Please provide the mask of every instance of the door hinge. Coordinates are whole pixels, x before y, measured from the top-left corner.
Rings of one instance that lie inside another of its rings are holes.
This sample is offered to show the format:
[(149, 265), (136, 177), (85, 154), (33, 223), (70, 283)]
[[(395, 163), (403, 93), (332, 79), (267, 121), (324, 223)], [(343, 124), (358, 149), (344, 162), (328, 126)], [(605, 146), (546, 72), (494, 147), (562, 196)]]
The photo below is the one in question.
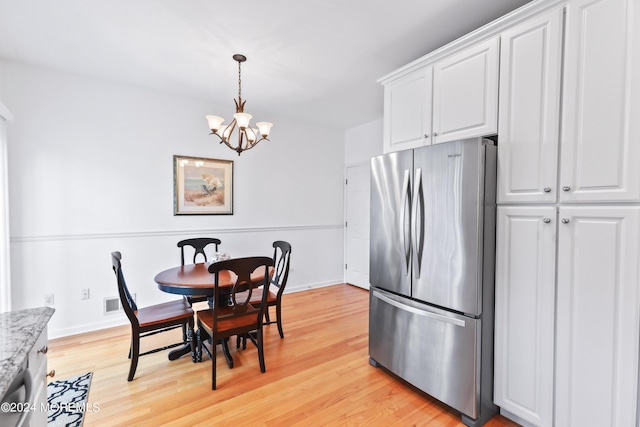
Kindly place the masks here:
[(348, 225), (347, 221), (346, 220), (345, 223), (345, 229)]
[(345, 185), (348, 185), (348, 179), (345, 179)]
[(345, 270), (347, 270), (347, 265), (345, 262)]

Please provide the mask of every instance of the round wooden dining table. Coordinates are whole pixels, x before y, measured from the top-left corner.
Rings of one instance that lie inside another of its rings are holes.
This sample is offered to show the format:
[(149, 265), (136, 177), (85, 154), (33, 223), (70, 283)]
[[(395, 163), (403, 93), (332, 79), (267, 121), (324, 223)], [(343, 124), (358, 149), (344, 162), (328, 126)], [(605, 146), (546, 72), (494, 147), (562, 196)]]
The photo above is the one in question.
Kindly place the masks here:
[[(214, 287), (215, 275), (208, 272), (209, 263), (199, 263), (175, 267), (168, 269), (157, 274), (154, 279), (160, 290), (170, 293), (184, 295), (202, 295), (212, 297), (214, 292)], [(219, 273), (219, 288), (230, 288), (235, 283), (236, 275), (229, 271), (224, 270)], [(265, 276), (255, 277), (255, 280), (263, 280)]]
[[(157, 274), (154, 279), (160, 290), (173, 294), (199, 296), (207, 296), (211, 306), (214, 293), (215, 278), (215, 274), (209, 273), (208, 268), (211, 263), (205, 263), (189, 264), (168, 269)], [(233, 286), (237, 280), (237, 276), (231, 271), (224, 270), (219, 272), (218, 284), (219, 288), (220, 304), (227, 304), (229, 295)], [(171, 361), (192, 351), (189, 344), (183, 348), (177, 349), (168, 354)], [(233, 368), (233, 360), (229, 350), (227, 341), (222, 341), (223, 351), (229, 367)], [(260, 283), (264, 282), (264, 270), (260, 268), (255, 271), (251, 276), (251, 281)]]

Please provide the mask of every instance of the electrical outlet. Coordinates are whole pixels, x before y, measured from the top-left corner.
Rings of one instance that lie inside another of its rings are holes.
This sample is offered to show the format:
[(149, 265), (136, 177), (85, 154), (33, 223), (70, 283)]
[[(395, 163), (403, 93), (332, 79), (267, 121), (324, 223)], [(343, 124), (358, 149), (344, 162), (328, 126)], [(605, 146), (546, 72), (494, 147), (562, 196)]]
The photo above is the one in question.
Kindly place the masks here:
[(88, 300), (90, 297), (89, 288), (86, 288), (81, 290), (81, 300)]
[(46, 306), (50, 306), (54, 305), (54, 294), (45, 294), (44, 297), (44, 302)]

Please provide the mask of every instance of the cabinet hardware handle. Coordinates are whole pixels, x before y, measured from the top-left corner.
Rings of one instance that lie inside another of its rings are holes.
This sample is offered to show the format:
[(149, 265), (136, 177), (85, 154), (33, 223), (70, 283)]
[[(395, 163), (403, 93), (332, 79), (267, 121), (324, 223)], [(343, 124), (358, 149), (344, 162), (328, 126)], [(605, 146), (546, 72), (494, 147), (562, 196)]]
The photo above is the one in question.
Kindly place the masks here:
[(427, 139), (429, 138), (429, 135), (428, 134), (424, 134), (424, 138)]
[(48, 350), (48, 348), (49, 347), (46, 346), (42, 347), (39, 351), (38, 349), (38, 353), (47, 354)]
[(439, 133), (435, 132), (433, 134), (434, 137), (438, 136), (438, 134)]
[(567, 224), (571, 221), (567, 218), (564, 218), (560, 221), (564, 224)]
[(53, 368), (51, 371), (48, 371), (50, 372), (45, 375), (48, 377), (49, 377), (53, 378), (55, 375), (55, 371)]
[(551, 188), (549, 187), (545, 187), (544, 190), (545, 193), (549, 193), (551, 192)]
[(562, 186), (562, 190), (566, 192), (570, 191), (571, 189), (572, 188), (568, 186), (564, 186), (563, 188)]
[(545, 218), (544, 217), (543, 222), (547, 224), (551, 222), (551, 219), (549, 218)]

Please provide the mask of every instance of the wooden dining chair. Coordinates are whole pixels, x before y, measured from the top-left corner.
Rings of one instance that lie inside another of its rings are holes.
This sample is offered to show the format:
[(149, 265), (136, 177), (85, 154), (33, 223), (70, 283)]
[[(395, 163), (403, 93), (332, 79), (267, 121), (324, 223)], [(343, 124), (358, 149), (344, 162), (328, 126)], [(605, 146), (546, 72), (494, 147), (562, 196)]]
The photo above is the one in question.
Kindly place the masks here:
[[(192, 238), (179, 241), (177, 244), (181, 251), (181, 265), (185, 266), (185, 245), (194, 249), (192, 263), (195, 264), (197, 260), (198, 254), (202, 255), (202, 262), (207, 262), (207, 256), (205, 252), (206, 247), (211, 244), (215, 246), (215, 252), (219, 251), (217, 247), (221, 244), (221, 240), (216, 238), (203, 237), (199, 238)], [(199, 295), (195, 296), (188, 295), (184, 297), (190, 305), (199, 302), (206, 301), (208, 297)]]
[[(273, 265), (273, 260), (268, 257), (248, 257), (225, 260), (214, 263), (209, 266), (209, 272), (215, 275), (214, 282), (214, 302), (220, 301), (221, 293), (225, 292), (229, 294), (229, 305), (214, 303), (210, 309), (197, 311), (197, 354), (199, 359), (203, 349), (207, 352), (212, 361), (212, 390), (216, 389), (216, 353), (217, 344), (235, 335), (248, 336), (258, 350), (259, 363), (261, 372), (266, 372), (263, 347), (263, 317), (269, 285), (269, 267)], [(219, 286), (219, 273), (225, 270), (233, 272), (236, 276), (235, 281), (231, 287), (223, 289)], [(253, 292), (259, 286), (263, 286), (267, 291), (259, 304), (253, 304), (249, 302)], [(251, 274), (264, 268), (264, 280), (252, 282)], [(210, 352), (203, 343), (209, 339), (212, 343)]]
[[(270, 286), (264, 311), (265, 320), (264, 325), (276, 323), (280, 337), (284, 338), (282, 322), (282, 297), (288, 280), (291, 245), (285, 241), (276, 241), (273, 243), (274, 251), (273, 257), (274, 267), (270, 281)], [(254, 291), (250, 299), (250, 303), (257, 303), (263, 299), (263, 289), (260, 287)], [(239, 348), (242, 342), (243, 349), (246, 349), (246, 337), (238, 336), (236, 340), (236, 347)], [(276, 321), (270, 319), (269, 307), (275, 307)]]
[[(267, 296), (267, 306), (265, 309), (265, 324), (270, 324), (277, 323), (280, 338), (284, 338), (282, 323), (282, 296), (287, 283), (289, 271), (289, 265), (291, 250), (291, 245), (285, 241), (276, 241), (273, 243), (274, 251), (273, 257), (274, 265), (274, 270), (271, 276), (270, 287)], [(252, 303), (258, 302), (262, 299), (263, 289), (259, 288), (253, 294), (250, 301)], [(271, 322), (269, 311), (269, 307), (275, 307), (276, 320)]]
[[(193, 339), (194, 311), (184, 299), (154, 305), (149, 307), (139, 308), (128, 290), (122, 269), (121, 261), (122, 257), (120, 252), (112, 252), (111, 255), (113, 268), (117, 281), (119, 295), (122, 306), (130, 322), (132, 331), (129, 355), (131, 362), (128, 377), (128, 382), (133, 380), (137, 366), (139, 357), (145, 355), (183, 345), (190, 345), (193, 360), (195, 357), (196, 345)], [(187, 337), (183, 337), (184, 341), (140, 353), (140, 338), (174, 329), (180, 327), (188, 329)]]

